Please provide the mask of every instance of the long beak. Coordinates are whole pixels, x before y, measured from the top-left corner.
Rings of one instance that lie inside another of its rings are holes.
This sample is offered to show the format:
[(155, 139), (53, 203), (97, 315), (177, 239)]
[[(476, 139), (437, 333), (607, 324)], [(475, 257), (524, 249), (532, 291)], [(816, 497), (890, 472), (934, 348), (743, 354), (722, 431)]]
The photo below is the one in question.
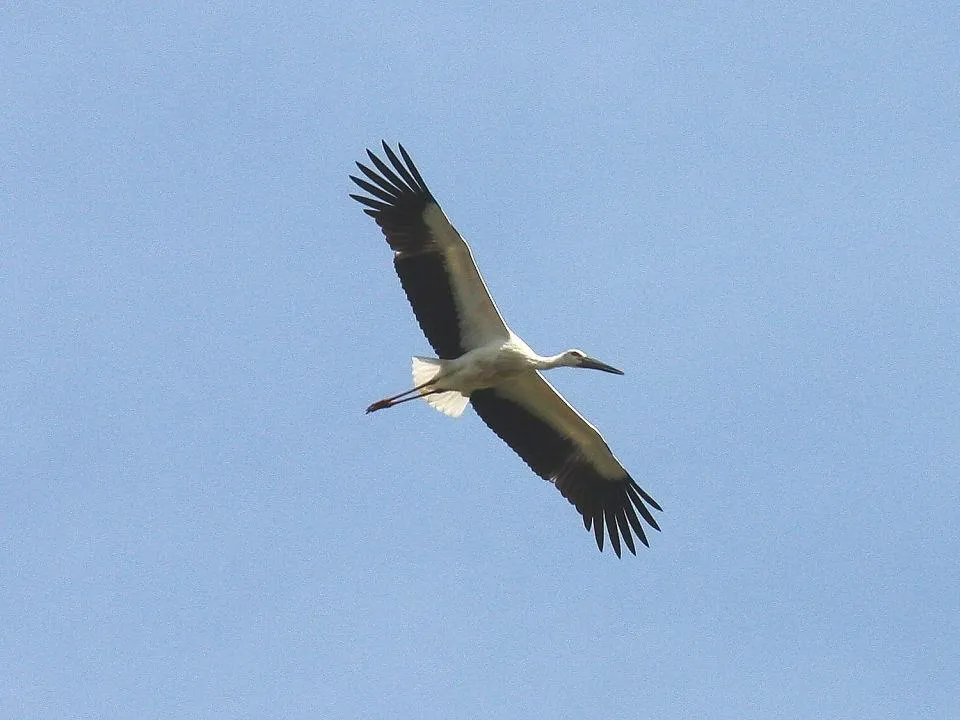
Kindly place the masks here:
[(598, 370), (619, 375), (624, 375), (623, 371), (593, 358), (587, 357), (580, 362), (579, 367)]

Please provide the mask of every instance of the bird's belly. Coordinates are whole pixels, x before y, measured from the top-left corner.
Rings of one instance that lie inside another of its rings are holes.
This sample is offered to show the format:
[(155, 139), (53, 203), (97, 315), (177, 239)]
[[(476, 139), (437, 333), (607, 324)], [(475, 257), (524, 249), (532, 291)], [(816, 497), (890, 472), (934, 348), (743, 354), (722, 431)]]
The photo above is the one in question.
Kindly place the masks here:
[(468, 394), (475, 390), (491, 387), (523, 373), (531, 371), (530, 365), (512, 354), (500, 353), (494, 356), (484, 355), (469, 357), (464, 355), (463, 362), (454, 372), (449, 375), (445, 384)]

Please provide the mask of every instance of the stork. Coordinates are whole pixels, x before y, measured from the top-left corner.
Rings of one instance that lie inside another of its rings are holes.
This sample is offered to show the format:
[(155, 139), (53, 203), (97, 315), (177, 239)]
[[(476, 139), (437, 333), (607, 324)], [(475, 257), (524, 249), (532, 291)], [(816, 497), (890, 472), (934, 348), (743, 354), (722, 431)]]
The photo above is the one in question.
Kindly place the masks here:
[(658, 503), (633, 480), (596, 429), (547, 382), (540, 371), (561, 367), (586, 368), (620, 375), (624, 372), (574, 349), (550, 356), (538, 355), (506, 325), (476, 266), (469, 247), (444, 214), (403, 146), (398, 144), (399, 156), (383, 141), (383, 149), (389, 165), (368, 149), (367, 153), (374, 169), (357, 162), (363, 177), (349, 176), (367, 195), (350, 194), (379, 225), (394, 255), (394, 266), (420, 325), (439, 358), (412, 358), (413, 388), (370, 404), (367, 414), (419, 398), (449, 416), (460, 417), (468, 401), (489, 428), (511, 447), (535, 473), (553, 484), (578, 511), (588, 532), (592, 527), (599, 550), (603, 551), (605, 532), (618, 558), (621, 554), (621, 540), (635, 556), (634, 534), (645, 545), (649, 546), (640, 517), (653, 529), (660, 529), (650, 509), (663, 510)]

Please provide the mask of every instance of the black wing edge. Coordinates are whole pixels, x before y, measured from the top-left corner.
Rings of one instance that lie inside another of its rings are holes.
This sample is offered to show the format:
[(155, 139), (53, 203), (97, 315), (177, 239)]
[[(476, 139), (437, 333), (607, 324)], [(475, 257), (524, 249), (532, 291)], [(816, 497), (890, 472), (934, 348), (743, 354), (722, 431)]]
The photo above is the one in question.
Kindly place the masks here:
[(395, 252), (394, 265), (412, 308), (426, 337), (440, 358), (453, 359), (463, 354), (456, 305), (443, 254), (434, 242), (433, 236), (424, 220), (424, 212), (428, 205), (436, 202), (404, 147), (398, 143), (399, 156), (382, 140), (383, 150), (392, 168), (371, 151), (366, 151), (375, 170), (357, 161), (357, 166), (366, 179), (350, 175), (353, 182), (370, 195), (350, 194), (352, 198), (364, 205), (364, 212), (373, 217), (382, 230), (390, 246)]
[(351, 180), (369, 195), (349, 194), (352, 198), (364, 205), (364, 212), (371, 216), (382, 229), (392, 249), (396, 252), (414, 254), (432, 250), (432, 238), (422, 216), (428, 204), (436, 202), (406, 150), (398, 144), (400, 157), (382, 140), (383, 151), (393, 167), (389, 166), (368, 148), (367, 154), (376, 171), (357, 161), (357, 166), (366, 179), (351, 175)]
[(650, 510), (662, 511), (661, 506), (628, 475), (616, 480), (607, 479), (583, 458), (575, 444), (521, 406), (497, 394), (496, 389), (476, 390), (471, 396), (471, 403), (485, 424), (515, 451), (533, 471), (543, 478), (554, 483), (561, 493), (581, 513), (586, 530), (593, 530), (599, 550), (603, 552), (605, 531), (617, 556), (621, 558), (621, 540), (635, 556), (634, 534), (646, 547), (650, 547), (640, 517), (655, 530), (661, 530)]

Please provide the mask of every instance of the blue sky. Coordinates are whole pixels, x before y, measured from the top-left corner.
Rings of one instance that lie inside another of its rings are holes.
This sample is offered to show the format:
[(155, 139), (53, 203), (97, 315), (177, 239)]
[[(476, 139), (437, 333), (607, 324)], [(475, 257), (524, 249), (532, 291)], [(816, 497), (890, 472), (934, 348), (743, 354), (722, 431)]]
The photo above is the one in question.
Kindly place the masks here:
[[(950, 718), (960, 705), (960, 280), (960, 16), (954, 4), (554, 3), (316, 5), (130, 3), (70, 5), (23, 3), (0, 10), (0, 339), (0, 628), (0, 718), (272, 718), (367, 717)], [(456, 422), (419, 403), (365, 417), (368, 402), (409, 386), (409, 356), (430, 352), (407, 306), (379, 231), (348, 196), (353, 162), (382, 139), (403, 142), (449, 216), (466, 237), (509, 324), (543, 354), (577, 346), (627, 371), (625, 377), (557, 370), (550, 380), (600, 428), (637, 481), (663, 504), (662, 530), (636, 558), (600, 554), (572, 508), (469, 413)]]

